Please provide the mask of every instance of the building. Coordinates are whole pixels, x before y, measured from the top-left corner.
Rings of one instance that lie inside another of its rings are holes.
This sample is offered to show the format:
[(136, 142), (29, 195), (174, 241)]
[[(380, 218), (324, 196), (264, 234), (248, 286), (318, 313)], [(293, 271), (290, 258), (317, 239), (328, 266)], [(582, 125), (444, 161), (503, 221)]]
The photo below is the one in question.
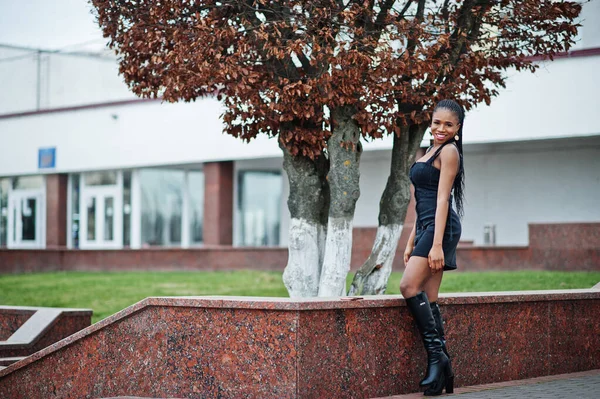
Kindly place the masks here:
[[(210, 98), (187, 104), (169, 104), (135, 98), (120, 80), (114, 58), (107, 54), (51, 53), (4, 46), (0, 48), (0, 224), (0, 260), (15, 262), (10, 250), (40, 258), (60, 250), (62, 254), (91, 250), (96, 254), (117, 250), (133, 258), (132, 251), (163, 248), (200, 251), (214, 246), (269, 247), (279, 254), (286, 247), (289, 216), (286, 203), (288, 189), (282, 166), (282, 156), (275, 140), (260, 138), (247, 145), (223, 133), (219, 118), (221, 104)], [(565, 223), (563, 232), (574, 240), (569, 246), (577, 246), (579, 224), (599, 234), (587, 246), (600, 249), (600, 207), (600, 125), (595, 117), (600, 106), (597, 94), (600, 90), (600, 3), (585, 3), (579, 42), (569, 53), (558, 56), (554, 62), (543, 62), (537, 74), (512, 72), (507, 86), (489, 107), (483, 105), (468, 113), (464, 128), (466, 183), (466, 206), (462, 240), (475, 248), (520, 249), (530, 246), (530, 224)], [(367, 143), (361, 163), (361, 195), (355, 212), (355, 239), (362, 257), (372, 244), (371, 234), (376, 226), (379, 199), (386, 182), (390, 159), (391, 139)], [(114, 262), (119, 252), (110, 255)]]

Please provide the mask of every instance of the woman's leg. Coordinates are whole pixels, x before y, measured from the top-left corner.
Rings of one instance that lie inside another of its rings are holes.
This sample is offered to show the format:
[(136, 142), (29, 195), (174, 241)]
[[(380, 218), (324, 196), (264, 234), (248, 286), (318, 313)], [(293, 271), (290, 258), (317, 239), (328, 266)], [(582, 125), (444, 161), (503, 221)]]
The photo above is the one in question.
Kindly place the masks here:
[(413, 256), (409, 258), (409, 260), (402, 277), (400, 284), (400, 291), (404, 298), (408, 298), (413, 297), (423, 291), (427, 281), (433, 276), (428, 265), (428, 259), (423, 257)]
[(428, 360), (426, 376), (422, 381), (420, 385), (429, 387), (425, 390), (425, 395), (440, 395), (443, 389), (449, 361), (442, 349), (442, 343), (438, 333), (435, 327), (435, 321), (432, 313), (427, 295), (423, 290), (427, 283), (427, 281), (433, 277), (426, 258), (413, 256), (409, 260), (402, 278), (400, 286), (400, 290), (406, 301), (407, 306), (416, 323), (428, 355)]
[(433, 303), (437, 301), (440, 287), (443, 275), (443, 270), (432, 275), (425, 283), (423, 289), (426, 293), (430, 302)]

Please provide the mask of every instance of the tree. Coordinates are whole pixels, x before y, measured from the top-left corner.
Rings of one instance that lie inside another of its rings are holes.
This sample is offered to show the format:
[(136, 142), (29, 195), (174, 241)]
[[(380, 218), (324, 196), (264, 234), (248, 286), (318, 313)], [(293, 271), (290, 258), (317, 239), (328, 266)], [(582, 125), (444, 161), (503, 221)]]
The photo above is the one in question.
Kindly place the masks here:
[(201, 96), (216, 95), (226, 106), (223, 118), (226, 133), (248, 141), (262, 133), (277, 138), (284, 155), (284, 166), (291, 186), (288, 204), (291, 215), (289, 257), (283, 280), (291, 296), (335, 296), (345, 294), (345, 280), (349, 270), (354, 209), (359, 195), (359, 165), (362, 140), (370, 140), (393, 134), (392, 161), (388, 181), (380, 202), (379, 227), (371, 255), (355, 277), (350, 294), (384, 293), (410, 196), (408, 171), (429, 122), (428, 108), (440, 98), (455, 98), (467, 109), (498, 95), (496, 88), (505, 84), (505, 69), (536, 71), (530, 56), (537, 55), (551, 58), (557, 52), (568, 50), (578, 29), (573, 22), (582, 7), (575, 2), (544, 0), (416, 0), (302, 0), (275, 1), (263, 0), (200, 1), (182, 0), (93, 0), (103, 32), (119, 56), (120, 72), (132, 91), (142, 97), (161, 97), (167, 101), (192, 101)]

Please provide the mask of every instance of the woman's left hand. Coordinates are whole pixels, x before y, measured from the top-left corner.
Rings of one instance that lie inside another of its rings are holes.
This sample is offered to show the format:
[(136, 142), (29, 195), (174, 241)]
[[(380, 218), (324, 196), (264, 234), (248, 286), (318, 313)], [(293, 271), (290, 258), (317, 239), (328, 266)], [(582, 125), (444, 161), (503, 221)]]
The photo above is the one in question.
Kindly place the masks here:
[(433, 273), (443, 270), (444, 264), (445, 264), (444, 257), (443, 249), (441, 245), (434, 245), (431, 249), (428, 256), (428, 260), (429, 266)]

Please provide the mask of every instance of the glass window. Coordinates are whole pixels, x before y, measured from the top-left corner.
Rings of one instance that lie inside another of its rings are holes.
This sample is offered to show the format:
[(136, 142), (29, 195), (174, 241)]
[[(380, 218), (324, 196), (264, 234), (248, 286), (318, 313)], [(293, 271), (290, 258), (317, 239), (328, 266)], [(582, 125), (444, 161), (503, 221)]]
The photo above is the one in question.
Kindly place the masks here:
[(124, 171), (123, 174), (123, 245), (126, 247), (130, 247), (131, 243), (131, 178), (132, 174), (131, 171)]
[(0, 179), (0, 247), (7, 247), (8, 230), (8, 192), (10, 185), (10, 178)]
[(104, 197), (104, 241), (113, 241), (114, 239), (114, 197)]
[[(18, 223), (14, 222), (12, 224), (12, 240), (13, 242), (17, 242), (17, 227), (16, 229), (17, 224)], [(12, 218), (13, 222), (17, 220), (17, 206), (13, 207)]]
[(80, 216), (79, 212), (80, 188), (80, 174), (73, 174), (71, 177), (72, 186), (71, 197), (71, 226), (72, 244), (73, 248), (79, 248), (79, 242)]
[(184, 172), (175, 170), (145, 169), (140, 171), (141, 199), (141, 231), (142, 247), (181, 245)]
[(13, 177), (13, 189), (17, 190), (20, 189), (31, 189), (42, 188), (43, 186), (44, 177), (39, 175), (37, 176), (29, 176)]
[(96, 197), (89, 197), (87, 200), (87, 241), (95, 241), (96, 239)]
[(190, 242), (193, 244), (199, 244), (203, 242), (203, 222), (204, 200), (204, 173), (201, 171), (190, 171), (188, 174), (189, 194), (190, 202)]
[(37, 201), (35, 198), (24, 198), (21, 202), (21, 230), (21, 239), (25, 241), (36, 241), (36, 223)]
[(250, 246), (279, 245), (280, 215), (280, 204), (282, 192), (280, 172), (258, 171), (240, 171), (238, 177), (238, 205), (240, 245)]
[(102, 171), (100, 172), (92, 172), (84, 174), (85, 182), (85, 186), (117, 185), (117, 171)]

